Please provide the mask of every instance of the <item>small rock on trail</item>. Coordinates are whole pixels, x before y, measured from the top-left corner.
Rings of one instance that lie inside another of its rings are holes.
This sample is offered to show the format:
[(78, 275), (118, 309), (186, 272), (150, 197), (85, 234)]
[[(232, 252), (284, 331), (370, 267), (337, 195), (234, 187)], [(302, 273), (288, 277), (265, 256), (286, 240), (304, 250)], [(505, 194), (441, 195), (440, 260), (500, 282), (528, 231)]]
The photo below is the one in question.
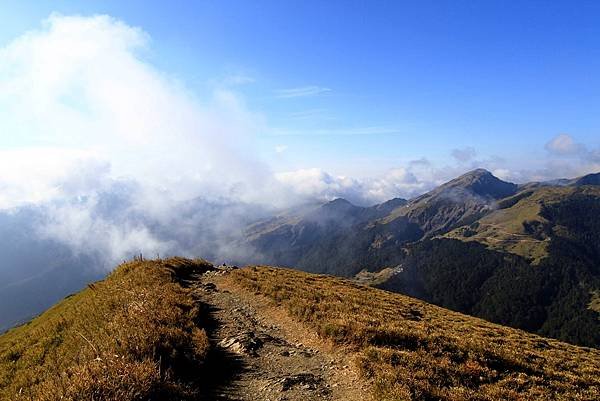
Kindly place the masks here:
[(263, 341), (259, 338), (255, 336), (253, 332), (244, 332), (237, 335), (223, 339), (217, 345), (223, 348), (227, 348), (239, 354), (243, 354), (253, 356), (258, 356), (257, 351), (263, 346)]

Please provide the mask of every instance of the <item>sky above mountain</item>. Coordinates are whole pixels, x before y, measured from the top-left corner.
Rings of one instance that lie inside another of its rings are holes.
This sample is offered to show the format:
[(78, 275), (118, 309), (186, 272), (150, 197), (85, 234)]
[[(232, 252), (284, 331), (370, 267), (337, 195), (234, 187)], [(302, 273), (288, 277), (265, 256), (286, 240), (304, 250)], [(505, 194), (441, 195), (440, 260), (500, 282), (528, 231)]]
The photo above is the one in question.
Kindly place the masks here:
[(600, 74), (600, 5), (595, 2), (489, 2), (225, 1), (155, 3), (136, 1), (6, 1), (0, 8), (0, 208), (88, 196), (119, 181), (135, 182), (143, 191), (146, 209), (200, 196), (285, 205), (299, 200), (347, 197), (358, 203), (372, 203), (398, 196), (411, 197), (472, 168), (485, 167), (501, 178), (518, 182), (574, 176), (600, 170)]

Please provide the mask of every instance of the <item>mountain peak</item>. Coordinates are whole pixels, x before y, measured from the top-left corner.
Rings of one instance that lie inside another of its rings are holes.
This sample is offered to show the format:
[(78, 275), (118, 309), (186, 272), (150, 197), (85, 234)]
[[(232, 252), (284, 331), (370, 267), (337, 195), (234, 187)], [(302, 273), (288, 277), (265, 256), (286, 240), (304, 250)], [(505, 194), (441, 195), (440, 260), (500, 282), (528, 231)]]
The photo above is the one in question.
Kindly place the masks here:
[(394, 198), (387, 201), (374, 206), (376, 209), (381, 210), (388, 210), (390, 211), (398, 207), (404, 206), (409, 202), (405, 199), (401, 198)]
[(334, 207), (345, 206), (354, 206), (352, 203), (347, 200), (343, 198), (337, 198), (335, 199), (330, 201), (325, 204), (324, 206), (328, 206), (327, 205)]
[(444, 189), (461, 188), (469, 191), (476, 195), (488, 198), (500, 199), (514, 194), (517, 190), (518, 186), (512, 183), (506, 182), (496, 177), (486, 169), (478, 168), (462, 175), (455, 179), (448, 182), (440, 187)]
[(354, 216), (358, 212), (364, 209), (353, 204), (347, 200), (342, 198), (337, 198), (322, 205), (311, 214), (307, 216), (309, 219), (314, 218), (321, 220), (336, 220), (342, 218), (346, 219)]
[(326, 203), (321, 206), (321, 210), (322, 209), (329, 211), (339, 212), (343, 212), (359, 208), (359, 207), (353, 204), (347, 200), (343, 198), (337, 198), (333, 200)]
[(486, 179), (495, 179), (499, 180), (498, 178), (494, 176), (491, 172), (485, 169), (481, 168), (477, 168), (477, 169), (472, 170), (456, 178), (455, 180), (465, 180), (469, 179), (473, 180)]

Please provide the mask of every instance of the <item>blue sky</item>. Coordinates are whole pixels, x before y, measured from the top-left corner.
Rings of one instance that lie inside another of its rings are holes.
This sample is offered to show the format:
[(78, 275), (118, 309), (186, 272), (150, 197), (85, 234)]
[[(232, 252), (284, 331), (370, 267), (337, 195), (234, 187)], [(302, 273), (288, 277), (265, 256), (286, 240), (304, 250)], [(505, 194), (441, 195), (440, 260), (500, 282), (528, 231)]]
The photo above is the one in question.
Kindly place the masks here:
[[(256, 153), (276, 171), (316, 168), (335, 174), (359, 176), (377, 174), (425, 158), (442, 170), (444, 166), (471, 168), (475, 163), (500, 169), (547, 170), (559, 152), (549, 155), (547, 143), (560, 134), (568, 134), (574, 149), (585, 149), (588, 155), (600, 146), (600, 3), (592, 1), (522, 1), (516, 2), (494, 1), (203, 1), (162, 3), (143, 1), (8, 1), (0, 3), (0, 47), (7, 44), (27, 31), (38, 28), (51, 13), (86, 16), (106, 14), (148, 33), (151, 42), (141, 57), (159, 71), (181, 82), (188, 92), (201, 99), (217, 87), (226, 87), (237, 94), (248, 110), (264, 120), (257, 135)], [(473, 148), (475, 156), (463, 161), (453, 159), (452, 150)], [(19, 138), (3, 136), (0, 146), (19, 146)], [(559, 176), (582, 170), (554, 171)], [(583, 154), (572, 151), (572, 160)]]

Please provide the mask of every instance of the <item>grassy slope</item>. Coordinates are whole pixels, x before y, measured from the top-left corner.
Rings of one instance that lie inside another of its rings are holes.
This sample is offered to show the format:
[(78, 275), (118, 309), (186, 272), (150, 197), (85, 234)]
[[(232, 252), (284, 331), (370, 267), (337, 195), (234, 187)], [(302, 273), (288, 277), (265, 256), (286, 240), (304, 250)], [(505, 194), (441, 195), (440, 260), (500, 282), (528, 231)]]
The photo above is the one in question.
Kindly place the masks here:
[(548, 254), (548, 246), (550, 238), (538, 238), (525, 230), (523, 222), (535, 222), (546, 223), (545, 219), (539, 215), (542, 204), (550, 205), (565, 199), (577, 192), (600, 197), (600, 187), (547, 187), (534, 190), (526, 190), (512, 197), (507, 198), (500, 202), (500, 208), (478, 220), (477, 224), (467, 227), (461, 227), (446, 233), (444, 237), (458, 239), (464, 241), (476, 241), (482, 243), (492, 249), (513, 253), (534, 261), (538, 262)]
[(193, 390), (183, 382), (177, 381), (182, 377), (179, 373), (203, 360), (208, 348), (208, 340), (204, 331), (197, 324), (198, 311), (189, 292), (179, 284), (177, 278), (194, 270), (205, 270), (209, 266), (204, 262), (176, 258), (162, 261), (135, 261), (122, 264), (107, 279), (92, 285), (80, 293), (69, 297), (30, 322), (0, 336), (0, 400), (104, 400), (125, 401), (134, 400), (187, 399), (194, 396)]
[(310, 325), (322, 336), (338, 344), (352, 347), (359, 352), (358, 364), (365, 377), (373, 380), (375, 400), (503, 400), (562, 399), (600, 400), (600, 351), (571, 345), (508, 328), (440, 308), (408, 297), (354, 284), (346, 280), (325, 276), (312, 275), (291, 270), (258, 267), (236, 271), (228, 280), (246, 289), (266, 296), (287, 309), (291, 316)]

